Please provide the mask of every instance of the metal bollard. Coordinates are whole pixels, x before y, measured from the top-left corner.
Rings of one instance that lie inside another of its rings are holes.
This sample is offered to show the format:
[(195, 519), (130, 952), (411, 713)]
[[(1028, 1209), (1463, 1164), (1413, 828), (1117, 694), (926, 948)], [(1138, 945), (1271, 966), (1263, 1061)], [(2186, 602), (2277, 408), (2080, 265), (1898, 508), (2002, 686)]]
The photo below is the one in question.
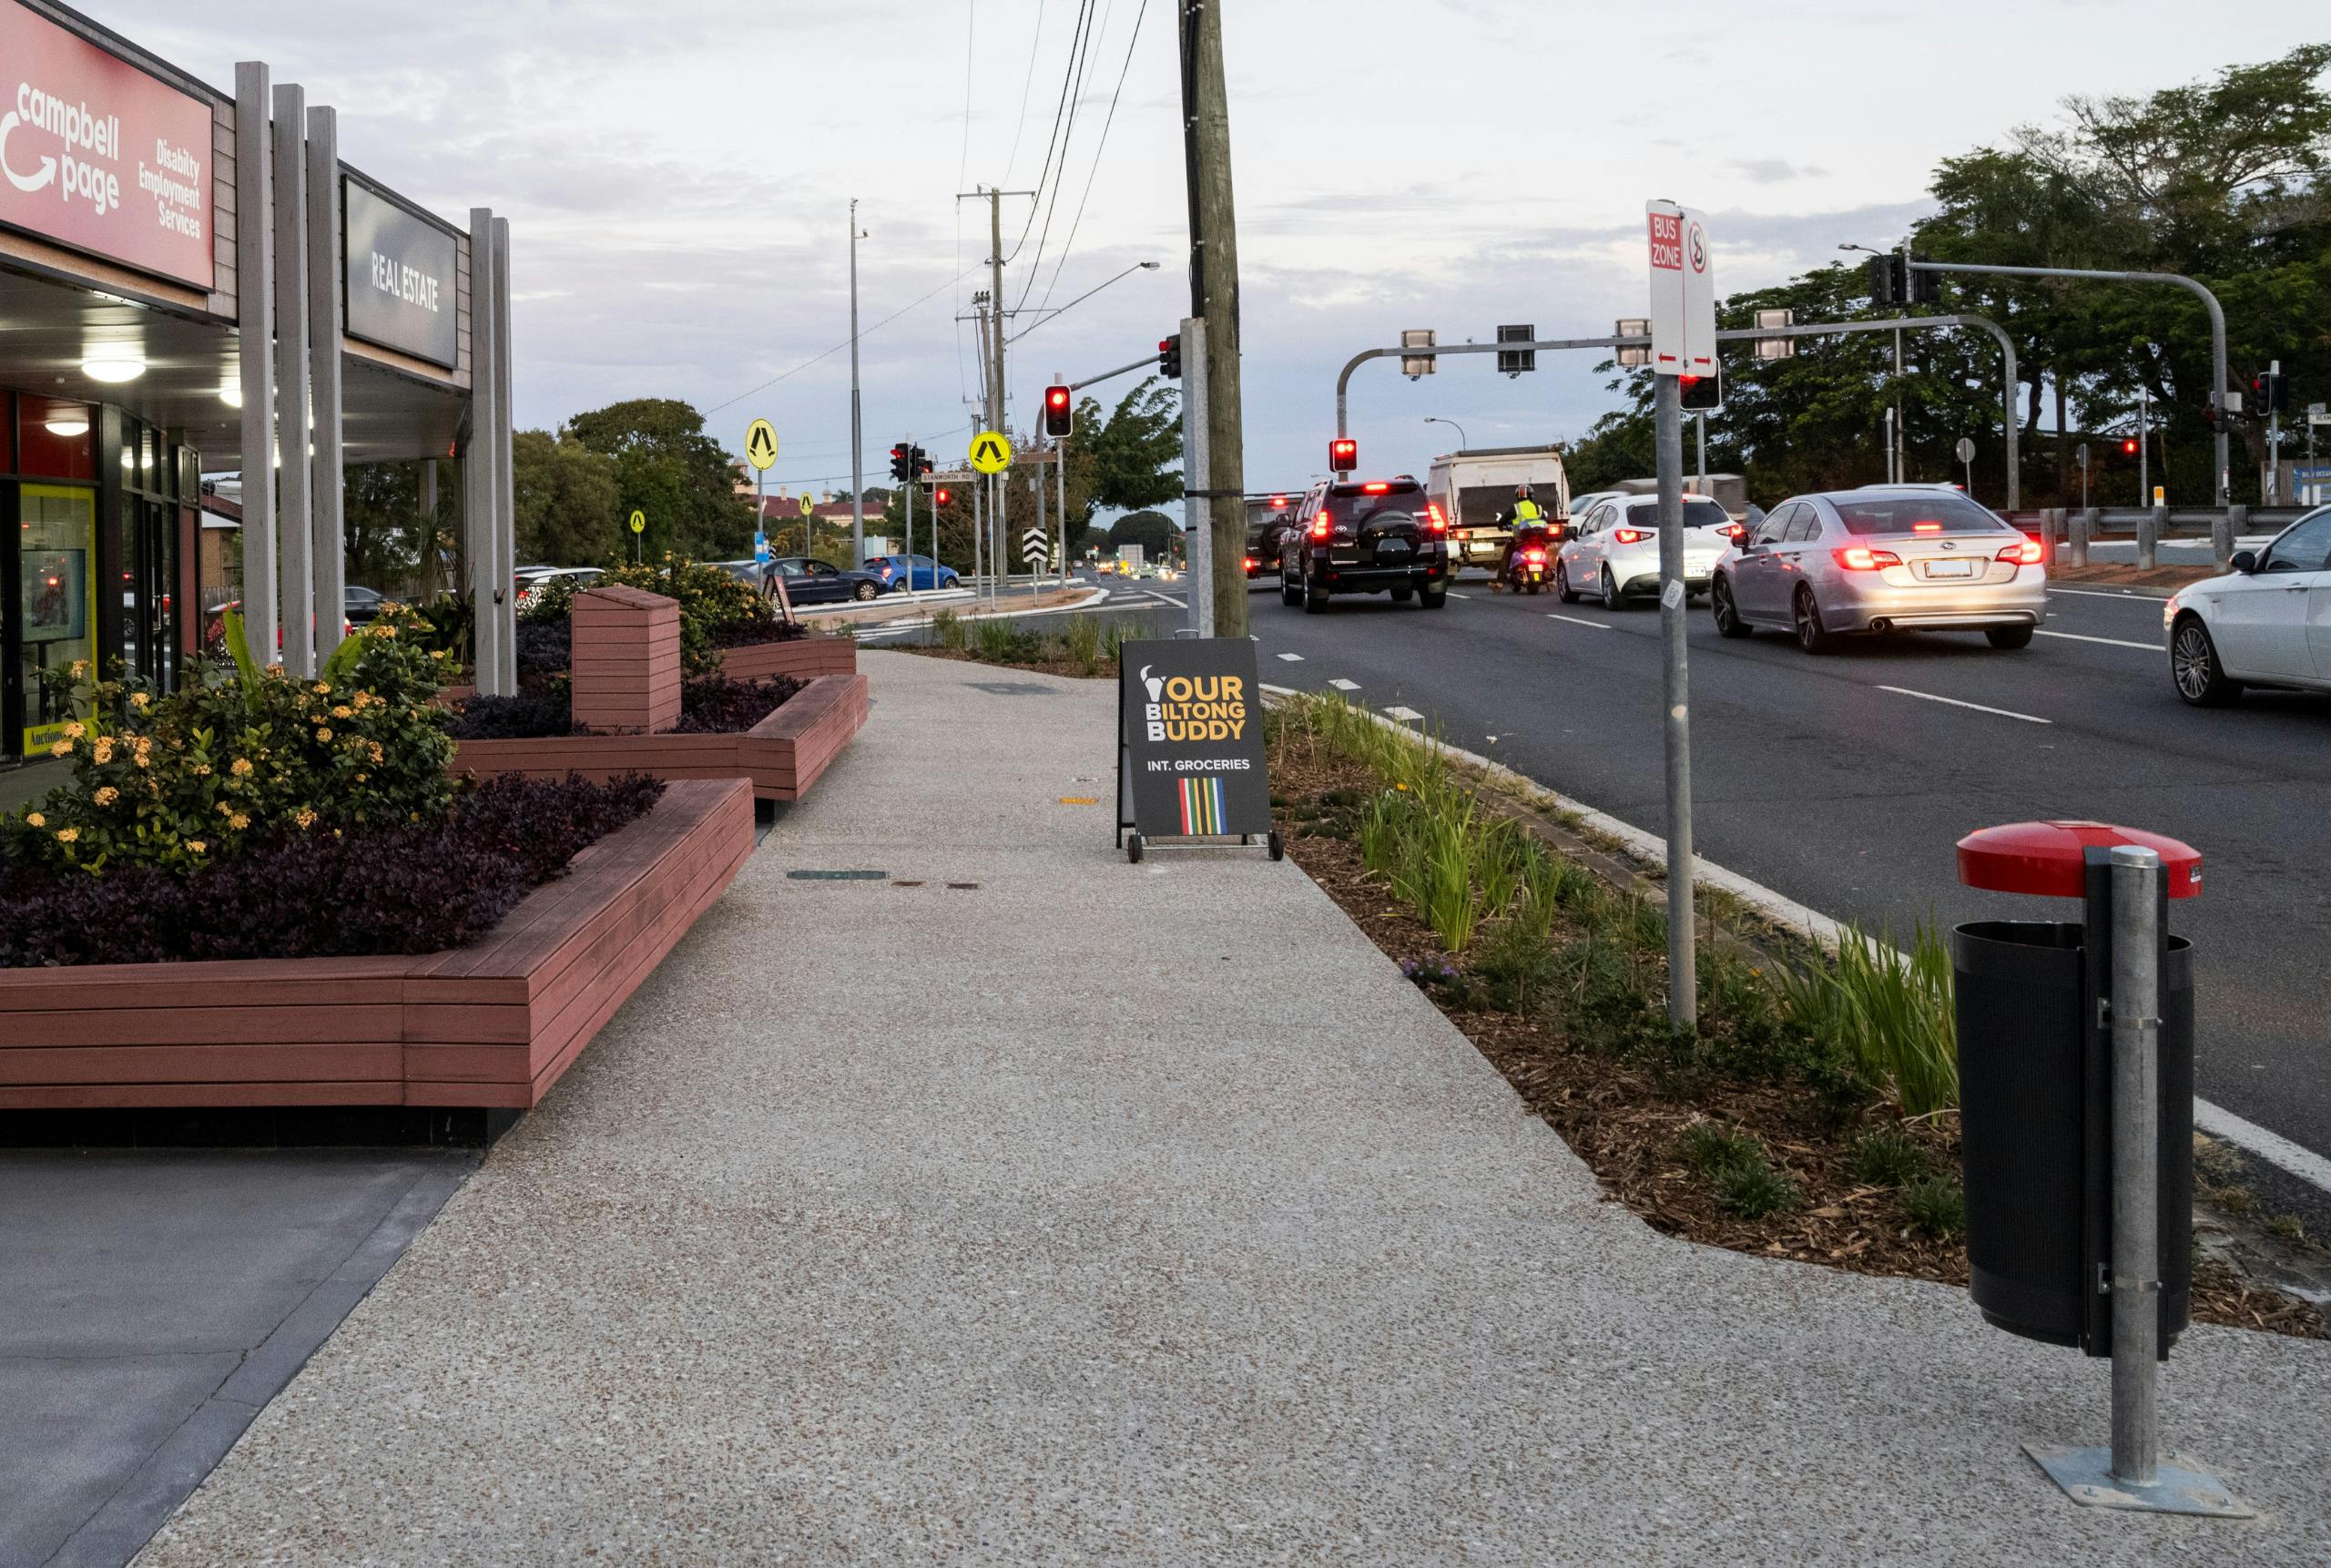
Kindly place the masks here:
[(2158, 1065), (2161, 856), (2151, 848), (2121, 844), (2109, 850), (2112, 886), (2111, 1064), (2113, 1182), (2111, 1255), (2112, 1357), (2112, 1476), (2126, 1485), (2153, 1486), (2159, 1461), (2157, 1392), (2160, 1276), (2158, 1252)]
[(2167, 522), (2167, 507), (2157, 506), (2145, 511), (2136, 524), (2136, 565), (2139, 570), (2151, 571), (2157, 565), (2158, 539)]
[(2230, 570), (2236, 538), (2246, 530), (2249, 508), (2245, 505), (2234, 504), (2229, 506), (2222, 514), (2213, 520), (2212, 528), (2214, 555), (2217, 568), (2222, 572)]
[(2086, 506), (2074, 514), (2071, 524), (2068, 553), (2070, 566), (2085, 568), (2090, 563), (2090, 545), (2098, 522), (2097, 509)]

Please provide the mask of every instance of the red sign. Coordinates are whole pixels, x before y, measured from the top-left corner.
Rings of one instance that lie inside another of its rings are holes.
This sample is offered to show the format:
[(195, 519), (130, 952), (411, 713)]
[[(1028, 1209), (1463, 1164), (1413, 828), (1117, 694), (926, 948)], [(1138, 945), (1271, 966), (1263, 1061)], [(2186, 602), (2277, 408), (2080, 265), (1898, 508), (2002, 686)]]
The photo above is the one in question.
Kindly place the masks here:
[(1650, 265), (1654, 269), (1681, 270), (1683, 267), (1683, 249), (1680, 215), (1654, 212), (1649, 215)]
[(214, 280), (211, 199), (213, 112), (208, 102), (173, 87), (16, 4), (0, 5), (0, 222), (143, 270), (209, 289)]

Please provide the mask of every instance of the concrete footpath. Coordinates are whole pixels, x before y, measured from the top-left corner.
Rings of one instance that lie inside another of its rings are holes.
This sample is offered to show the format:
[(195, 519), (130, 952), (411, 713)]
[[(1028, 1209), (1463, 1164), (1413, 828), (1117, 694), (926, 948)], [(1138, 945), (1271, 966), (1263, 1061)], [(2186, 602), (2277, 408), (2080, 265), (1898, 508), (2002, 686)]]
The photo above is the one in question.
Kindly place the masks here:
[(1590, 1173), (1296, 867), (1251, 853), (1158, 853), (1135, 868), (1110, 849), (1111, 795), (1114, 687), (870, 651), (874, 717), (855, 745), (540, 1109), (506, 1138), (137, 1561), (143, 1563), (2320, 1563), (2331, 1556), (2331, 1346), (2196, 1329), (2166, 1370), (2163, 1413), (2172, 1446), (2216, 1469), (2263, 1517), (2229, 1525), (2075, 1508), (2017, 1447), (2103, 1437), (2105, 1368), (1986, 1329), (1961, 1291), (1751, 1258), (1662, 1238), (1600, 1196)]

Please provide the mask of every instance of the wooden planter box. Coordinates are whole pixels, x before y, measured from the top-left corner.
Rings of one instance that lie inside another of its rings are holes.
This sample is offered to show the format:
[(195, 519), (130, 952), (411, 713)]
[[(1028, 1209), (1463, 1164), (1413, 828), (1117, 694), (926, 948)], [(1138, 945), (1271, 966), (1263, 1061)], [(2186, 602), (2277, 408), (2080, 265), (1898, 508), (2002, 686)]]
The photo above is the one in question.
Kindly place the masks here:
[(745, 778), (758, 799), (789, 801), (800, 799), (864, 723), (869, 708), (866, 677), (855, 673), (819, 676), (750, 730), (734, 733), (582, 734), (525, 738), (458, 741), (452, 769), (456, 775), (516, 773), (531, 777), (563, 778), (571, 771), (596, 780), (636, 770), (668, 779)]
[(535, 1105), (621, 1005), (727, 887), (755, 845), (751, 797), (742, 779), (676, 783), (647, 816), (583, 850), (565, 878), (534, 890), (482, 942), (430, 955), (205, 962), (0, 971), (0, 1109), (260, 1105), (397, 1105), (522, 1108)]
[(730, 678), (754, 680), (779, 675), (807, 681), (820, 676), (855, 674), (856, 638), (849, 636), (816, 636), (719, 650), (720, 672)]

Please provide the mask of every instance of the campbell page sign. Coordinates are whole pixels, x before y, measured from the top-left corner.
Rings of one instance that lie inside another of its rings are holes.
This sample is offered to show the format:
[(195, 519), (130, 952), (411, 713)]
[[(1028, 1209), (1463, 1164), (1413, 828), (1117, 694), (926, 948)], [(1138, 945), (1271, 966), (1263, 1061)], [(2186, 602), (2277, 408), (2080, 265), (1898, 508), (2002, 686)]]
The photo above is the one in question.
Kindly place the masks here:
[(214, 283), (211, 198), (213, 121), (211, 107), (78, 37), (12, 0), (0, 0), (0, 223), (146, 271), (209, 290)]
[(1145, 838), (1267, 833), (1271, 828), (1262, 727), (1263, 714), (1253, 642), (1243, 638), (1127, 642), (1121, 653), (1121, 813)]

